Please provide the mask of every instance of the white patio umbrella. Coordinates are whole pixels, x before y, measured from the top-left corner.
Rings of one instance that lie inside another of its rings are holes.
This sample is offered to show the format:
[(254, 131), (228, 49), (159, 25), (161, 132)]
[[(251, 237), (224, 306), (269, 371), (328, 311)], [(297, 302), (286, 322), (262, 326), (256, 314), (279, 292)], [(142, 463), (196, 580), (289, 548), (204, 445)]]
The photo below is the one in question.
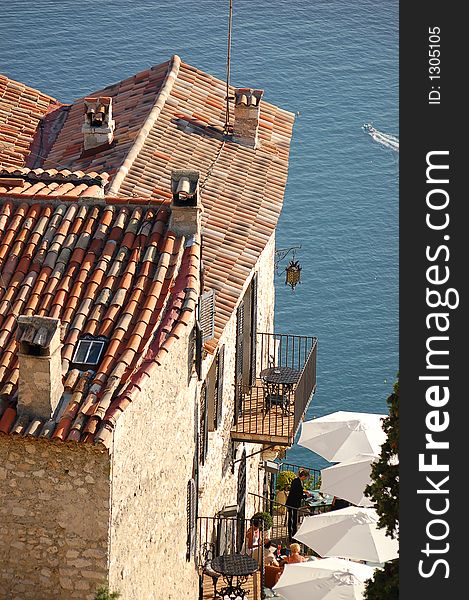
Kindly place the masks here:
[(364, 496), (365, 487), (371, 482), (371, 467), (372, 463), (378, 460), (377, 456), (370, 454), (358, 454), (352, 458), (327, 468), (321, 470), (321, 491), (330, 494), (348, 501), (355, 505), (364, 506), (373, 506), (372, 500)]
[(398, 541), (387, 536), (384, 529), (376, 527), (379, 517), (373, 508), (349, 507), (339, 510), (305, 517), (294, 538), (305, 544), (323, 557), (338, 557), (375, 563), (383, 563), (398, 557)]
[(326, 558), (320, 560), (291, 564), (286, 564), (283, 572), (279, 580), (272, 589), (280, 594), (287, 600), (363, 600), (364, 582), (373, 576), (374, 568), (358, 563), (337, 558)]
[(386, 435), (382, 428), (382, 420), (387, 415), (355, 412), (338, 411), (303, 423), (301, 433), (298, 444), (313, 451), (331, 462), (338, 462), (346, 460), (359, 453), (370, 454), (380, 454), (382, 445), (386, 439)]

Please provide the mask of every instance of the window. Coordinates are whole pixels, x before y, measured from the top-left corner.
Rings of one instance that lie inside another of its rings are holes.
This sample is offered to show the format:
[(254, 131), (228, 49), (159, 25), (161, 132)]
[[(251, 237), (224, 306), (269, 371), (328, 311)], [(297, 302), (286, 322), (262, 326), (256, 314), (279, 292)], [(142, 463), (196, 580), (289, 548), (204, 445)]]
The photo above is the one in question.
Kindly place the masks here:
[(105, 345), (105, 341), (103, 340), (83, 339), (78, 342), (72, 361), (74, 363), (82, 365), (88, 365), (92, 366), (98, 364), (103, 352)]
[(200, 400), (200, 426), (199, 449), (199, 461), (201, 465), (204, 465), (208, 450), (208, 406), (207, 404), (208, 388), (205, 383), (202, 386)]
[(188, 383), (190, 382), (192, 375), (195, 363), (195, 359), (196, 337), (196, 328), (194, 327), (191, 331), (189, 336), (188, 345)]
[(242, 410), (242, 404), (243, 392), (246, 387), (255, 386), (256, 376), (256, 365), (257, 361), (256, 354), (257, 332), (257, 274), (254, 274), (250, 284), (244, 296), (237, 309), (236, 340), (235, 377), (235, 400), (234, 421), (235, 425)]
[(199, 305), (199, 320), (202, 331), (202, 338), (203, 342), (210, 340), (214, 337), (214, 328), (215, 306), (215, 290), (212, 289), (203, 293), (200, 298)]
[(225, 347), (222, 345), (218, 352), (216, 362), (216, 378), (214, 394), (214, 408), (213, 415), (214, 429), (216, 429), (220, 426), (222, 417), (223, 397), (223, 385), (224, 363), (224, 351)]
[(209, 431), (215, 431), (220, 425), (222, 417), (223, 378), (224, 364), (224, 346), (221, 345), (207, 375), (206, 381), (206, 385), (208, 392), (208, 423)]
[(196, 526), (196, 500), (197, 496), (196, 489), (196, 484), (194, 479), (189, 479), (187, 487), (187, 495), (186, 518), (186, 560), (189, 561), (194, 554), (195, 548)]
[(195, 330), (195, 367), (197, 375), (199, 380), (201, 379), (202, 368), (203, 352), (203, 337), (202, 330), (199, 323), (196, 321)]
[(237, 517), (237, 552), (241, 552), (241, 549), (244, 542), (245, 534), (246, 503), (247, 489), (247, 484), (246, 473), (247, 467), (246, 454), (246, 450), (244, 447), (243, 450), (239, 466), (238, 474), (237, 493), (238, 516)]

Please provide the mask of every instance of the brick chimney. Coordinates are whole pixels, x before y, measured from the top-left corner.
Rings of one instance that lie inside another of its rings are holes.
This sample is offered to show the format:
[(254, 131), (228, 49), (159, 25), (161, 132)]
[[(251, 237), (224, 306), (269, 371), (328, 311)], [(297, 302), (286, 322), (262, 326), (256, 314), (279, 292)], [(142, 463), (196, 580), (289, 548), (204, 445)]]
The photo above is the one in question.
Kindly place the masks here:
[(237, 88), (235, 92), (234, 123), (233, 128), (233, 140), (241, 144), (252, 148), (256, 148), (258, 140), (258, 130), (260, 111), (260, 104), (263, 93), (263, 90), (257, 90), (249, 88)]
[(171, 178), (171, 189), (172, 193), (171, 212), (171, 216), (169, 228), (178, 235), (190, 236), (200, 232), (201, 224), (201, 216), (203, 209), (200, 199), (199, 188), (199, 172), (191, 170), (178, 169), (172, 171)]
[(19, 361), (18, 412), (47, 419), (51, 417), (60, 401), (63, 393), (61, 355), (60, 320), (47, 317), (31, 316), (18, 316), (18, 322), (17, 339), (19, 343), (18, 355)]
[(85, 98), (84, 103), (85, 121), (82, 128), (84, 136), (84, 150), (85, 152), (102, 150), (110, 146), (113, 140), (115, 126), (115, 122), (112, 117), (112, 97), (103, 97), (93, 98)]

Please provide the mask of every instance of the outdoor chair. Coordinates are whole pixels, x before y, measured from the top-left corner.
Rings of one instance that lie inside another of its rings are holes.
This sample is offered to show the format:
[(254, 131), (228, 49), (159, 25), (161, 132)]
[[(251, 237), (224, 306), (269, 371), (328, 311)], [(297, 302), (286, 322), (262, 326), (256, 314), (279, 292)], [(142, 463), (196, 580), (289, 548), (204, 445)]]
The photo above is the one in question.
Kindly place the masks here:
[(273, 406), (278, 406), (282, 409), (282, 413), (285, 413), (288, 407), (288, 398), (285, 394), (281, 393), (281, 386), (274, 384), (269, 383), (262, 378), (262, 383), (264, 398), (264, 410), (266, 414)]
[(214, 571), (211, 565), (214, 557), (215, 551), (215, 544), (210, 542), (205, 542), (202, 546), (202, 573), (212, 578), (214, 590), (214, 597), (218, 596), (217, 595), (217, 586), (218, 578), (221, 576), (219, 572)]
[(264, 388), (265, 408), (266, 412), (270, 410), (274, 406), (280, 406), (284, 415), (287, 411), (288, 405), (288, 396), (277, 392), (279, 386), (275, 386), (277, 389), (270, 385), (264, 383)]
[(282, 571), (281, 567), (273, 565), (266, 565), (264, 568), (264, 584), (266, 588), (272, 589), (277, 582), (280, 577)]

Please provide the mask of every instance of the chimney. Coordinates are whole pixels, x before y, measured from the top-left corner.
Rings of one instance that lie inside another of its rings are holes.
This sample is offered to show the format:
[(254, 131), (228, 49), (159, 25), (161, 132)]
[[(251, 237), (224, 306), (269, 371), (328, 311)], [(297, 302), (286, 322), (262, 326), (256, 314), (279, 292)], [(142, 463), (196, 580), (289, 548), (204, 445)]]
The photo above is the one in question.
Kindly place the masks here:
[(200, 201), (199, 188), (199, 172), (192, 170), (178, 169), (172, 171), (171, 178), (171, 189), (172, 193), (171, 212), (171, 216), (169, 228), (178, 235), (182, 235), (187, 237), (200, 232), (201, 226), (201, 215), (203, 208)]
[(47, 317), (31, 316), (18, 316), (18, 322), (17, 339), (19, 343), (18, 355), (19, 361), (18, 412), (46, 419), (50, 419), (60, 401), (63, 394), (61, 354), (60, 320)]
[(241, 144), (253, 148), (257, 148), (258, 136), (258, 130), (260, 111), (260, 104), (263, 93), (263, 90), (257, 90), (249, 88), (237, 88), (235, 92), (234, 123), (233, 128), (233, 140)]
[(115, 126), (115, 122), (112, 117), (112, 97), (102, 97), (93, 98), (85, 98), (84, 102), (85, 110), (85, 121), (82, 128), (84, 136), (84, 152), (102, 150), (110, 146), (113, 140)]

